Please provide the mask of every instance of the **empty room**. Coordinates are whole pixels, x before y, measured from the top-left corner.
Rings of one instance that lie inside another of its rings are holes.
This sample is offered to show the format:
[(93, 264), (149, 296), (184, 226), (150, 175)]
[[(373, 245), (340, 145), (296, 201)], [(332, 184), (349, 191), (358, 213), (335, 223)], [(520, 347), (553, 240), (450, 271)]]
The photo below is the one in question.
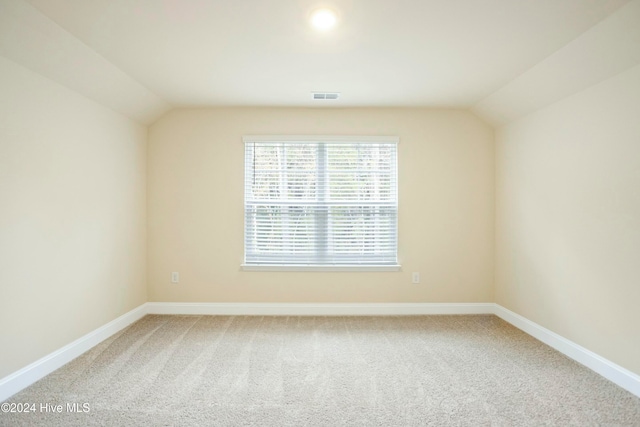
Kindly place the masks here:
[(242, 426), (410, 426), (640, 426), (640, 0), (0, 0), (0, 426)]

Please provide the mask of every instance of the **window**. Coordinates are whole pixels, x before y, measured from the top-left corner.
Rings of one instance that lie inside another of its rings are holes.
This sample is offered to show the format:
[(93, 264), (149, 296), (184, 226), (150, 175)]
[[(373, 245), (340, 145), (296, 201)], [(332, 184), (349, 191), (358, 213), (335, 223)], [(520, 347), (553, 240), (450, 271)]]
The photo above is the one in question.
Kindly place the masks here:
[(284, 267), (357, 268), (397, 269), (397, 137), (302, 137), (246, 136), (245, 141), (245, 269)]

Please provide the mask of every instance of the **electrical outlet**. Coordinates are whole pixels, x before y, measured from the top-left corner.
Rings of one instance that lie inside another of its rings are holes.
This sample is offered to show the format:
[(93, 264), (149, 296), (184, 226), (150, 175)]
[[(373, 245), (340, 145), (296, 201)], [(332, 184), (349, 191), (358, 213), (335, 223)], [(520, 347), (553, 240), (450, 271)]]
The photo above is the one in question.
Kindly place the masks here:
[(179, 272), (172, 272), (171, 275), (171, 282), (175, 284), (179, 283)]
[(420, 282), (420, 273), (418, 272), (413, 272), (412, 275), (412, 283), (415, 284), (419, 284)]

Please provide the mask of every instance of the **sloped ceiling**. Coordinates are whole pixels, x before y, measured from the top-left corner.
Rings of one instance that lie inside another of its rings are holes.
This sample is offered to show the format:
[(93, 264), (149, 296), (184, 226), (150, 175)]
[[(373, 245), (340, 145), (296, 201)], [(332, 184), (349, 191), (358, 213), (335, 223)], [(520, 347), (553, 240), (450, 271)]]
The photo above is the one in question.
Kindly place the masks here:
[[(448, 0), (322, 0), (0, 0), (0, 54), (142, 123), (151, 123), (170, 108), (193, 106), (370, 106), (423, 106), (439, 108), (468, 108), (498, 126), (578, 91), (640, 63), (640, 0)], [(339, 13), (339, 24), (335, 31), (324, 34), (314, 32), (307, 23), (309, 13), (319, 6), (329, 6)], [(340, 101), (311, 101), (311, 91), (340, 91)]]
[(473, 108), (474, 112), (495, 125), (505, 124), (614, 76), (640, 63), (640, 2), (634, 0), (578, 37), (476, 104)]
[(169, 103), (136, 80), (28, 4), (21, 1), (0, 0), (0, 55), (55, 81), (143, 124), (150, 124), (170, 108)]

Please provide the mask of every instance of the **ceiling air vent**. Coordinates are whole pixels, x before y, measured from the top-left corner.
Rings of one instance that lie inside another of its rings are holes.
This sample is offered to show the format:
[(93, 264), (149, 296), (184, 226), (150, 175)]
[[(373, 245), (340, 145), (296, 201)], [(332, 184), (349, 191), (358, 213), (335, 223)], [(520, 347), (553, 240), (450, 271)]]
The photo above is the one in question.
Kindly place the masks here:
[(339, 97), (339, 93), (335, 92), (312, 92), (312, 98), (315, 100), (337, 100)]

